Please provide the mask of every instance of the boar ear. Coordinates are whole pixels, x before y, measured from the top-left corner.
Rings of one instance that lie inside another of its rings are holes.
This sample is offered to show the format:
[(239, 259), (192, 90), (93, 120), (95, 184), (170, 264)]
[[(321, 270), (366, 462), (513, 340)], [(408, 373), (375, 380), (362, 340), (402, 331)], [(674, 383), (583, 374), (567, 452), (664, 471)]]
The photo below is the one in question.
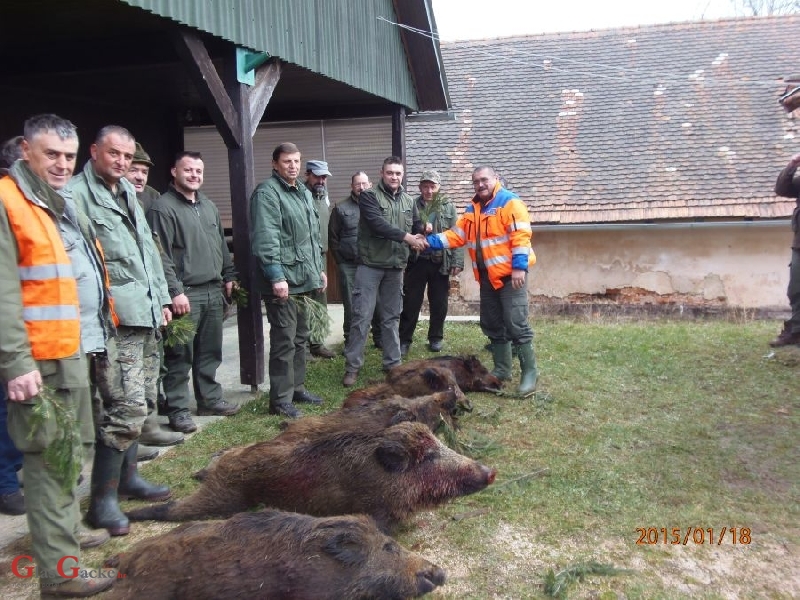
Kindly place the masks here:
[(395, 414), (392, 418), (390, 422), (389, 427), (403, 422), (413, 422), (418, 421), (416, 417), (410, 410), (402, 409)]
[(324, 551), (336, 560), (348, 566), (354, 566), (364, 564), (367, 558), (360, 538), (352, 532), (344, 531), (339, 531), (325, 543), (323, 547)]
[(448, 392), (446, 396), (440, 404), (440, 408), (444, 409), (452, 415), (457, 407), (457, 395), (454, 388), (452, 386), (448, 388)]
[(404, 445), (394, 440), (388, 439), (384, 439), (375, 451), (376, 457), (379, 463), (389, 472), (403, 472), (408, 469), (410, 461), (409, 453)]
[(421, 377), (432, 391), (441, 391), (446, 389), (446, 384), (441, 376), (441, 373), (434, 369), (428, 368), (423, 371)]

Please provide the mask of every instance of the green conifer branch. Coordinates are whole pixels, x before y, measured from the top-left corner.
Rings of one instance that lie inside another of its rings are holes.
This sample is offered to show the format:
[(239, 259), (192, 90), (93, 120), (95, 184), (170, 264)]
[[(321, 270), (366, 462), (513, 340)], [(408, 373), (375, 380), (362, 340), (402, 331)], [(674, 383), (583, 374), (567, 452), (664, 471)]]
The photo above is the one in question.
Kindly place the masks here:
[(76, 484), (82, 468), (82, 446), (79, 427), (75, 414), (61, 403), (52, 388), (44, 387), (42, 391), (38, 396), (39, 401), (32, 409), (30, 423), (31, 428), (27, 440), (32, 440), (42, 426), (51, 420), (55, 418), (56, 430), (56, 436), (43, 451), (43, 457), (47, 466), (51, 469), (65, 492), (69, 492)]
[(172, 347), (180, 345), (185, 345), (191, 342), (196, 332), (196, 326), (189, 316), (185, 316), (173, 319), (165, 327), (164, 345), (168, 347)]
[(237, 283), (235, 283), (232, 288), (231, 293), (231, 302), (235, 304), (238, 307), (245, 308), (248, 304), (248, 291)]
[(423, 209), (419, 210), (419, 217), (423, 223), (430, 223), (433, 216), (440, 213), (446, 198), (445, 194), (437, 191), (429, 203), (424, 203)]
[(330, 333), (332, 321), (325, 305), (304, 294), (289, 296), (290, 301), (295, 302), (298, 312), (302, 313), (306, 318), (310, 342), (314, 344), (323, 344)]

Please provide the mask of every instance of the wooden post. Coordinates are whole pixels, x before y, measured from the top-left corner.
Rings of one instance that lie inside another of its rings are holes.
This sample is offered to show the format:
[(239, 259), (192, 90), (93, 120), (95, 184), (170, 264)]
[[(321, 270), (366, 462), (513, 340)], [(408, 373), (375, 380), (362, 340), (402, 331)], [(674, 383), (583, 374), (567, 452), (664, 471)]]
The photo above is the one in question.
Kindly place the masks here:
[(237, 318), (240, 372), (240, 382), (254, 387), (264, 382), (265, 377), (264, 354), (264, 329), (260, 296), (253, 287), (255, 262), (251, 253), (249, 231), (249, 197), (255, 187), (251, 114), (247, 86), (236, 79), (236, 54), (232, 49), (225, 59), (224, 71), (226, 91), (239, 118), (237, 135), (242, 143), (237, 147), (228, 146), (229, 178), (231, 196), (234, 261), (242, 285), (248, 292), (248, 305), (237, 309)]
[(193, 31), (182, 30), (175, 37), (175, 45), (191, 77), (228, 149), (229, 173), (231, 195), (234, 260), (242, 286), (249, 292), (248, 305), (237, 309), (237, 321), (239, 340), (240, 381), (255, 391), (265, 378), (264, 334), (260, 295), (253, 290), (252, 281), (257, 267), (251, 253), (249, 231), (249, 197), (255, 187), (253, 136), (280, 77), (280, 63), (275, 59), (256, 72), (256, 84), (252, 88), (237, 81), (235, 46), (231, 46), (225, 56), (224, 81), (220, 77), (202, 41)]

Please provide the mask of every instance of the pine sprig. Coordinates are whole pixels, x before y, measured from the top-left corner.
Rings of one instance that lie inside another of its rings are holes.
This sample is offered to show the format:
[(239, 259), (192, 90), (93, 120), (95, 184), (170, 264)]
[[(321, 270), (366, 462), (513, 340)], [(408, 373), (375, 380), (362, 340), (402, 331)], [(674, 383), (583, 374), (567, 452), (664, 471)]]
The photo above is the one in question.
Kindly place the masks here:
[(289, 296), (290, 301), (295, 302), (298, 312), (305, 316), (309, 333), (309, 339), (312, 344), (323, 344), (330, 333), (331, 329), (332, 320), (329, 315), (326, 306), (307, 295), (302, 294)]
[(165, 329), (164, 345), (168, 347), (172, 347), (181, 345), (185, 345), (191, 342), (196, 332), (196, 327), (193, 321), (188, 316), (171, 320), (167, 325)]
[(76, 483), (82, 469), (82, 446), (79, 427), (75, 414), (61, 403), (52, 389), (45, 386), (38, 396), (39, 401), (32, 409), (30, 424), (31, 429), (28, 435), (28, 440), (32, 440), (41, 427), (45, 426), (48, 421), (55, 418), (56, 430), (56, 436), (43, 451), (43, 457), (48, 467), (52, 469), (56, 478), (61, 484), (63, 490), (68, 493)]
[(572, 565), (556, 573), (551, 568), (545, 576), (544, 593), (550, 597), (555, 598), (563, 598), (566, 593), (566, 588), (571, 584), (582, 581), (588, 575), (602, 575), (611, 576), (628, 573), (630, 571), (623, 569), (619, 569), (611, 565), (599, 563), (595, 561), (589, 561), (589, 562)]
[(249, 300), (248, 295), (248, 291), (237, 283), (235, 283), (232, 288), (231, 293), (231, 302), (235, 304), (238, 307), (244, 308), (247, 307)]
[(446, 200), (446, 195), (440, 192), (436, 192), (430, 202), (426, 202), (421, 210), (419, 210), (419, 217), (423, 223), (432, 223), (432, 218), (440, 212)]

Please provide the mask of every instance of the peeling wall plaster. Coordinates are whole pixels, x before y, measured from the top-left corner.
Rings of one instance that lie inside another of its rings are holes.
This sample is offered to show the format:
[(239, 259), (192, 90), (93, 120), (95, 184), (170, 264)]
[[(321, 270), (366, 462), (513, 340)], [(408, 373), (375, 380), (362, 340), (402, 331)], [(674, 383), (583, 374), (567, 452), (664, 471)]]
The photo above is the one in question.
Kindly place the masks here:
[[(786, 292), (792, 233), (787, 223), (786, 229), (735, 226), (710, 228), (605, 230), (577, 231), (573, 230), (534, 232), (533, 246), (538, 259), (529, 276), (530, 294), (539, 302), (587, 301), (591, 298), (600, 301), (620, 303), (687, 303), (697, 305), (778, 309), (788, 307)], [(461, 276), (460, 293), (463, 300), (474, 303), (479, 300), (478, 289), (469, 267)]]

